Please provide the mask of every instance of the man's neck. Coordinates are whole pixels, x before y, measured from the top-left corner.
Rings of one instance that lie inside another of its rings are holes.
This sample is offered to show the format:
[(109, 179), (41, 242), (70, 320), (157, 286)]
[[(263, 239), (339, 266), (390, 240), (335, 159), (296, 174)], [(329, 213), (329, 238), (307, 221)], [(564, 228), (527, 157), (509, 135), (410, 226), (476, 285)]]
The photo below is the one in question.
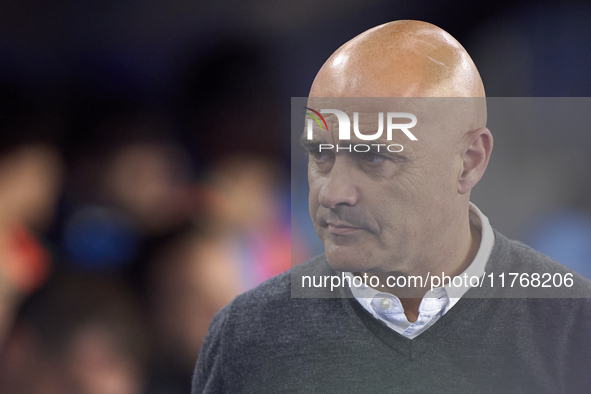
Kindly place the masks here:
[[(459, 244), (463, 244), (455, 249), (458, 252), (448, 258), (448, 263), (440, 265), (438, 269), (445, 273), (445, 275), (451, 278), (459, 275), (467, 269), (473, 261), (477, 254), (479, 249), (482, 237), (481, 231), (475, 227), (470, 222), (469, 226), (468, 237), (464, 236), (465, 241)], [(401, 304), (404, 308), (405, 314), (409, 322), (415, 322), (418, 318), (420, 305), (424, 296), (430, 288), (431, 283), (427, 283), (427, 273), (425, 272), (423, 276), (423, 287), (417, 287), (410, 289), (402, 289), (397, 287), (383, 288), (375, 288), (379, 291), (385, 291), (397, 296), (400, 300)], [(380, 280), (379, 283), (387, 283), (388, 274), (377, 274)], [(442, 282), (441, 286), (445, 285)]]

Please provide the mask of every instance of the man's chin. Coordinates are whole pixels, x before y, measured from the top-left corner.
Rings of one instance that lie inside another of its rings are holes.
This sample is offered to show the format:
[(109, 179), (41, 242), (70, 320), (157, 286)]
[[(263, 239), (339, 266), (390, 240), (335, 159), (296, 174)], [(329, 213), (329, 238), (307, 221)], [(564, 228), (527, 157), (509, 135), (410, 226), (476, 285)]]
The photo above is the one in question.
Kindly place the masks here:
[(375, 268), (371, 264), (371, 259), (359, 252), (356, 253), (345, 249), (349, 248), (336, 247), (326, 247), (325, 254), (328, 263), (334, 270), (345, 272), (363, 272)]

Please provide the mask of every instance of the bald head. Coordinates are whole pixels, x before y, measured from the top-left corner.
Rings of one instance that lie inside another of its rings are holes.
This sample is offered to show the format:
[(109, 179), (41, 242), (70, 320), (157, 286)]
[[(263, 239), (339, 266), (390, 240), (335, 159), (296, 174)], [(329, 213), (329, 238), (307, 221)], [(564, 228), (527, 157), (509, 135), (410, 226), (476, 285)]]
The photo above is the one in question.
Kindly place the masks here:
[[(327, 60), (318, 73), (312, 85), (309, 97), (450, 97), (485, 98), (485, 93), (483, 84), (477, 69), (469, 55), (459, 42), (441, 28), (425, 22), (408, 20), (401, 20), (378, 26), (363, 33), (344, 44)], [(444, 102), (454, 107), (455, 122), (462, 124), (453, 127), (458, 130), (472, 130), (486, 126), (486, 100), (471, 100), (459, 105), (455, 102)]]
[(472, 60), (465, 50), (453, 37), (443, 30), (426, 22), (402, 20), (388, 23), (371, 29), (359, 35), (343, 45), (329, 58), (316, 76), (310, 92), (310, 97), (484, 97), (485, 93), (480, 76)]

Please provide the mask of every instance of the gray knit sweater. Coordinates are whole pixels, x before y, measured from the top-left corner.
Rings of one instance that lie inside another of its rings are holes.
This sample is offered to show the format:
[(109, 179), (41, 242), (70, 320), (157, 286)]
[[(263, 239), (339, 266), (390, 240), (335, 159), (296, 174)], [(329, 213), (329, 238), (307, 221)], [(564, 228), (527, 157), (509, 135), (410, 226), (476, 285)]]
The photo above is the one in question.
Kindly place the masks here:
[[(447, 313), (423, 334), (411, 340), (398, 334), (373, 317), (343, 290), (342, 298), (292, 298), (291, 283), (296, 287), (300, 275), (336, 275), (322, 255), (285, 273), (238, 297), (214, 317), (199, 356), (193, 382), (193, 393), (530, 393), (591, 393), (591, 300), (587, 298), (501, 298), (507, 295), (489, 286), (472, 289)], [(565, 274), (571, 271), (538, 252), (495, 233), (495, 245), (487, 265), (487, 272), (547, 272)], [(572, 297), (591, 296), (591, 282), (574, 273), (574, 286), (570, 289)]]

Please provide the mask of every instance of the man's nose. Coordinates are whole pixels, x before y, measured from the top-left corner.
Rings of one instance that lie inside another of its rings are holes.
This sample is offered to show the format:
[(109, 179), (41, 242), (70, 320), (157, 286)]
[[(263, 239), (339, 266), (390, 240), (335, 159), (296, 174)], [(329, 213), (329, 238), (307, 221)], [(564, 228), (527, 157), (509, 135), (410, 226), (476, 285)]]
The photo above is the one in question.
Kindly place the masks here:
[(357, 187), (354, 183), (354, 177), (349, 168), (343, 163), (338, 163), (339, 160), (337, 159), (330, 172), (326, 177), (324, 184), (322, 186), (318, 197), (320, 205), (326, 208), (333, 209), (339, 204), (354, 205), (359, 201), (359, 191)]

